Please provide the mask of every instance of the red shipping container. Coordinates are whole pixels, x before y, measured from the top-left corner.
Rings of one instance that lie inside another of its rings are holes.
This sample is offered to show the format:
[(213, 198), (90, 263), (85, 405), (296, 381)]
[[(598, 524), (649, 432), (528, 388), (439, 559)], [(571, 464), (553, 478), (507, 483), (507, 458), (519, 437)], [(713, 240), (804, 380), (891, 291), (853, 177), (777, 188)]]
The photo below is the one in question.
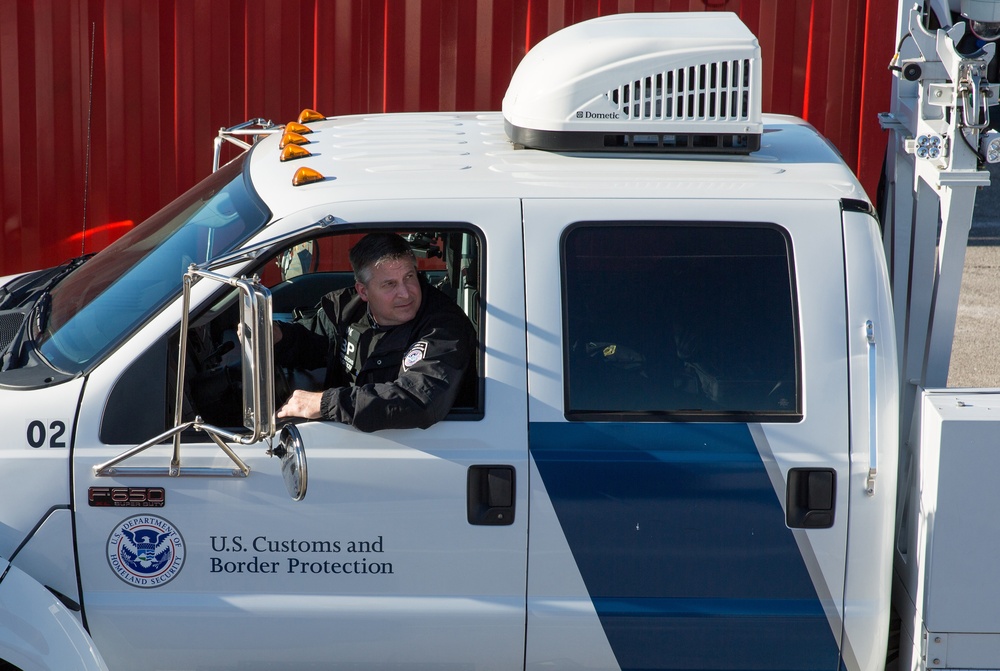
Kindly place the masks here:
[(886, 144), (876, 114), (888, 109), (896, 7), (883, 0), (457, 0), (193, 0), (131, 2), (127, 0), (0, 0), (0, 177), (0, 275), (53, 265), (83, 252), (98, 251), (209, 173), (216, 130), (259, 116), (284, 124), (308, 106), (328, 115), (378, 112), (498, 109), (510, 76), (527, 49), (552, 32), (593, 16), (636, 11), (735, 11), (760, 39), (764, 71), (764, 111), (803, 116), (833, 141), (873, 196)]

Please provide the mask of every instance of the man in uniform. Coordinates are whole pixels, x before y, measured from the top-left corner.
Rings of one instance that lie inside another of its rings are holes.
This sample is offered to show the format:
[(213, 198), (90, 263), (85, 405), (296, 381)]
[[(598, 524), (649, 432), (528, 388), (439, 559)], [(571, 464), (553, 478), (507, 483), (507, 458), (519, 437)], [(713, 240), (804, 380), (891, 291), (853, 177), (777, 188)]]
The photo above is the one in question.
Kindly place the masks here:
[(447, 415), (461, 389), (462, 378), (468, 374), (476, 347), (476, 333), (464, 312), (444, 294), (421, 279), (413, 252), (403, 238), (393, 233), (373, 233), (364, 237), (349, 251), (356, 282), (352, 288), (335, 291), (323, 297), (314, 316), (292, 323), (275, 322), (275, 357), (280, 364), (309, 369), (326, 364), (325, 392), (294, 391), (276, 416), (331, 420), (349, 424), (365, 432), (389, 428), (427, 428)]

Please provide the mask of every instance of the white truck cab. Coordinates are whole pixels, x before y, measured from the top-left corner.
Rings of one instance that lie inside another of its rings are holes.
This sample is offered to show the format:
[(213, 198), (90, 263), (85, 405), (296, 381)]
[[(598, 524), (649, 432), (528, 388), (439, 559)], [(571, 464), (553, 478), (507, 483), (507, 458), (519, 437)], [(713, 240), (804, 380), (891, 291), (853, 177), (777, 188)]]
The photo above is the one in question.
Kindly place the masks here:
[[(538, 44), (519, 66), (501, 112), (303, 117), (285, 128), (252, 127), (249, 150), (95, 257), (11, 280), (0, 292), (3, 356), (0, 374), (0, 615), (0, 659), (20, 668), (275, 669), (874, 669), (885, 661), (894, 516), (898, 393), (891, 300), (878, 222), (862, 188), (829, 143), (802, 120), (760, 112), (760, 55), (756, 40), (732, 13), (607, 16), (571, 27)], [(425, 430), (362, 431), (322, 420), (277, 425), (273, 409), (290, 387), (315, 388), (315, 371), (285, 370), (271, 362), (268, 321), (307, 314), (325, 292), (354, 284), (346, 252), (361, 235), (379, 229), (408, 235), (427, 280), (455, 298), (475, 325), (480, 343), (470, 383), (448, 418)], [(4, 604), (30, 581), (44, 607), (28, 611)], [(46, 639), (67, 638), (54, 662)]]

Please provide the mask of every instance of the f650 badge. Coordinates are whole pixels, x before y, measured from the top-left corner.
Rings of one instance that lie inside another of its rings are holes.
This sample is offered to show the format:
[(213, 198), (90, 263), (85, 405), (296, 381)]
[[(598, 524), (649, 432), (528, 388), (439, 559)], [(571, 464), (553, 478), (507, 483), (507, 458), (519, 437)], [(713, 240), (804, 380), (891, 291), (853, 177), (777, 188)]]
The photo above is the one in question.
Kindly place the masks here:
[(110, 534), (107, 545), (107, 557), (110, 567), (121, 580), (136, 587), (149, 588), (162, 586), (172, 580), (182, 569), (185, 558), (185, 544), (179, 532), (165, 519), (150, 515), (137, 515), (119, 523)]
[(91, 507), (165, 507), (165, 490), (161, 487), (90, 487), (88, 493), (88, 502)]

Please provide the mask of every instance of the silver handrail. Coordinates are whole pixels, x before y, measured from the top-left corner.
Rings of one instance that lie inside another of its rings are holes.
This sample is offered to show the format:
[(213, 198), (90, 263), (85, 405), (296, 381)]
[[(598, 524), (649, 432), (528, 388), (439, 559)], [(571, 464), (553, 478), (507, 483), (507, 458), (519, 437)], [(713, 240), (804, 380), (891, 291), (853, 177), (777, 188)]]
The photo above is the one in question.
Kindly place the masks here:
[(869, 423), (869, 467), (866, 484), (866, 493), (870, 496), (874, 495), (874, 488), (878, 467), (877, 436), (878, 432), (877, 417), (877, 362), (875, 328), (872, 320), (868, 320), (865, 325), (868, 348)]
[(276, 126), (272, 121), (261, 118), (256, 118), (228, 128), (220, 128), (217, 136), (214, 140), (213, 155), (213, 173), (219, 169), (221, 158), (221, 149), (225, 141), (233, 144), (245, 151), (251, 148), (252, 144), (239, 139), (239, 137), (252, 137), (255, 143), (258, 136), (283, 132), (284, 126)]

